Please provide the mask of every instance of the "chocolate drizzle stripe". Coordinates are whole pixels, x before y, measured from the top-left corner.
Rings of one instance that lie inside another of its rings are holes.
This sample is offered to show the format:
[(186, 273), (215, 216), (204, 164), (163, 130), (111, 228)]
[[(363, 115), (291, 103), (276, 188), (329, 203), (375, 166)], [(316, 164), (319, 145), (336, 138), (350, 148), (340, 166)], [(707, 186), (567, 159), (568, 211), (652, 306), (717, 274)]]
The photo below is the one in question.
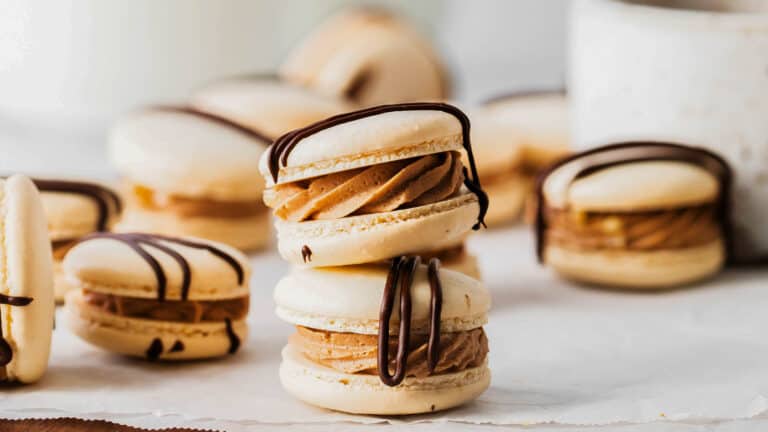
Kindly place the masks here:
[(161, 339), (157, 338), (154, 338), (145, 353), (148, 360), (153, 361), (158, 360), (164, 349), (164, 347)]
[[(412, 307), (411, 289), (416, 272), (420, 264), (421, 260), (419, 256), (409, 257), (396, 257), (391, 264), (384, 289), (380, 311), (379, 319), (377, 363), (378, 374), (382, 383), (388, 386), (397, 386), (404, 380), (407, 374), (407, 360), (410, 342)], [(429, 263), (427, 270), (431, 296), (430, 303), (430, 324), (427, 352), (429, 374), (433, 373), (439, 360), (440, 327), (442, 303), (442, 288), (439, 278), (439, 271), (440, 261), (436, 258), (432, 258)], [(400, 320), (398, 334), (398, 347), (395, 359), (395, 373), (390, 375), (389, 366), (389, 328), (399, 283), (400, 289)]]
[(198, 110), (192, 107), (182, 106), (156, 105), (149, 108), (151, 111), (172, 112), (191, 115), (228, 128), (234, 130), (251, 138), (254, 138), (265, 143), (269, 143), (273, 140), (265, 134), (254, 129), (246, 127), (221, 116), (204, 111)]
[(228, 351), (229, 354), (235, 354), (239, 349), (241, 345), (241, 341), (238, 335), (235, 333), (231, 319), (227, 318), (225, 321), (225, 327), (227, 335), (229, 339), (230, 345)]
[(312, 251), (309, 247), (308, 245), (303, 245), (302, 250), (301, 248), (301, 253), (304, 264), (305, 263), (311, 262), (312, 256)]
[(269, 170), (274, 182), (277, 184), (280, 166), (286, 166), (288, 157), (300, 141), (323, 130), (336, 126), (369, 117), (392, 112), (409, 111), (440, 111), (454, 116), (461, 123), (463, 145), (469, 160), (471, 176), (465, 175), (465, 186), (478, 197), (480, 208), (478, 220), (473, 229), (478, 229), (485, 226), (484, 218), (488, 208), (488, 197), (482, 188), (473, 153), (470, 138), (470, 121), (464, 112), (454, 106), (442, 103), (419, 102), (417, 103), (408, 103), (384, 105), (374, 107), (333, 116), (321, 121), (287, 133), (277, 139), (268, 149)]
[[(0, 318), (0, 367), (5, 367), (13, 358), (13, 350), (3, 336), (2, 321)], [(7, 305), (15, 307), (23, 307), (28, 305), (33, 301), (32, 297), (12, 296), (0, 294), (0, 305)]]
[(164, 270), (156, 258), (145, 249), (145, 247), (153, 247), (168, 255), (178, 263), (182, 271), (181, 299), (187, 301), (191, 284), (191, 269), (189, 263), (185, 257), (173, 249), (160, 243), (160, 241), (177, 244), (188, 247), (205, 250), (227, 263), (236, 273), (239, 286), (244, 283), (244, 271), (240, 263), (233, 257), (224, 251), (208, 244), (168, 236), (140, 233), (97, 233), (85, 237), (80, 242), (98, 239), (110, 239), (122, 242), (130, 247), (147, 262), (153, 271), (157, 280), (158, 300), (162, 301), (166, 299), (167, 278)]
[(571, 162), (578, 162), (583, 158), (604, 153), (608, 155), (604, 160), (591, 162), (584, 160), (582, 165), (570, 181), (574, 181), (599, 171), (615, 166), (633, 163), (656, 161), (672, 161), (692, 164), (705, 170), (718, 179), (720, 192), (716, 212), (721, 225), (728, 263), (733, 263), (733, 241), (731, 215), (731, 196), (732, 172), (727, 162), (720, 156), (706, 149), (672, 143), (652, 142), (624, 142), (596, 148), (561, 159), (539, 175), (536, 184), (536, 199), (537, 203), (535, 223), (536, 251), (539, 262), (544, 262), (546, 228), (546, 200), (544, 194), (544, 183), (553, 172)]

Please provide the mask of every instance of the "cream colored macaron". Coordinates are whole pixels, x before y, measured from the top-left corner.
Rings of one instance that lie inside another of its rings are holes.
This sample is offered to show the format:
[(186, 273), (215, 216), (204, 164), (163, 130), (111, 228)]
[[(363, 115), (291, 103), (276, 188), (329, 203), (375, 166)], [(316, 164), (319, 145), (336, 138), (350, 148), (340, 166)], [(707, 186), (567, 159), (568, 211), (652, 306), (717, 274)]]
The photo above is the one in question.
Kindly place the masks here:
[(518, 220), (527, 199), (532, 192), (536, 176), (546, 167), (569, 152), (568, 116), (566, 95), (552, 90), (509, 94), (492, 100), (474, 110), (471, 117), (473, 123), (472, 136), (478, 166), (491, 202), (488, 213), (487, 220), (491, 227)]
[(263, 246), (269, 241), (268, 212), (260, 201), (264, 184), (258, 171), (258, 160), (270, 140), (256, 132), (216, 116), (186, 108), (158, 107), (135, 112), (123, 119), (113, 128), (110, 138), (110, 152), (112, 161), (126, 183), (126, 211), (123, 219), (114, 229), (121, 232), (151, 232), (177, 236), (189, 235), (222, 242), (244, 250), (256, 249)]
[(19, 175), (0, 181), (0, 227), (2, 238), (0, 245), (0, 320), (0, 381), (31, 383), (41, 379), (47, 368), (54, 322), (53, 263), (45, 216), (39, 194), (31, 180)]
[(430, 44), (405, 21), (383, 10), (368, 7), (349, 9), (333, 16), (311, 33), (289, 56), (280, 69), (280, 74), (284, 79), (329, 95), (347, 99), (361, 106), (371, 106), (388, 103), (445, 100), (449, 95), (447, 74)]
[[(490, 385), (490, 372), (487, 365), (488, 342), (482, 327), (486, 323), (490, 302), (489, 294), (480, 282), (461, 274), (434, 266), (414, 265), (413, 259), (398, 259), (391, 267), (372, 265), (317, 269), (295, 269), (278, 283), (274, 294), (277, 316), (298, 327), (284, 350), (280, 373), (281, 382), (287, 391), (303, 401), (322, 407), (352, 413), (384, 415), (415, 414), (442, 410), (463, 404), (477, 397)], [(410, 328), (404, 328), (398, 305), (406, 297), (410, 302)], [(380, 366), (381, 358), (388, 359), (385, 371)], [(388, 353), (379, 352), (379, 347), (388, 347)], [(405, 351), (397, 348), (406, 345), (411, 347)]]
[(469, 121), (461, 111), (451, 105), (436, 103), (413, 103), (381, 106), (336, 116), (292, 132), (279, 138), (261, 158), (260, 168), (267, 182), (264, 200), (277, 217), (278, 248), (283, 258), (294, 264), (313, 266), (339, 266), (379, 261), (404, 254), (443, 250), (461, 243), (470, 230), (481, 226), (487, 203), (471, 157), (468, 169), (463, 166), (460, 152), (471, 148), (468, 135)]
[(285, 133), (336, 114), (352, 110), (352, 106), (343, 100), (278, 80), (255, 77), (237, 77), (213, 82), (196, 91), (191, 97), (190, 104), (196, 109), (227, 118), (241, 125), (261, 132), (270, 137), (275, 138)]
[(70, 288), (65, 280), (61, 266), (64, 255), (77, 240), (86, 235), (94, 232), (109, 231), (119, 218), (122, 211), (122, 201), (115, 191), (104, 185), (93, 182), (44, 178), (38, 178), (33, 180), (41, 194), (42, 203), (46, 213), (50, 238), (53, 249), (54, 265), (54, 289), (56, 301), (62, 302), (66, 293)]
[(580, 281), (618, 288), (654, 289), (680, 286), (712, 276), (722, 268), (730, 251), (730, 195), (731, 172), (724, 160), (715, 154), (701, 149), (679, 145), (653, 142), (631, 142), (602, 147), (575, 155), (558, 163), (540, 180), (537, 221), (538, 251), (540, 259), (565, 276)]
[(116, 353), (154, 360), (183, 360), (216, 357), (235, 353), (247, 337), (246, 317), (249, 307), (249, 286), (250, 268), (246, 257), (234, 248), (218, 243), (189, 237), (179, 238), (136, 233), (112, 234), (105, 233), (89, 236), (71, 249), (64, 260), (64, 269), (69, 282), (78, 289), (68, 292), (65, 306), (68, 325), (73, 332), (91, 344)]

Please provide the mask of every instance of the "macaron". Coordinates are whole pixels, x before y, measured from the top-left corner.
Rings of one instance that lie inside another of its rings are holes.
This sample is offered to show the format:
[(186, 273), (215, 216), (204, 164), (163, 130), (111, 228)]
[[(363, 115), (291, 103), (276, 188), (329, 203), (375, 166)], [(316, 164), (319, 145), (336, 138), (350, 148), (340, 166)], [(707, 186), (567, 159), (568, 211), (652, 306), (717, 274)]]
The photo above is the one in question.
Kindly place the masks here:
[(192, 237), (171, 237), (140, 233), (101, 233), (88, 236), (70, 250), (64, 259), (64, 269), (69, 282), (78, 289), (68, 292), (65, 305), (68, 327), (86, 342), (112, 352), (154, 360), (186, 360), (225, 356), (236, 353), (247, 336), (246, 316), (249, 308), (249, 286), (250, 268), (246, 257), (239, 251), (226, 245)]
[(563, 91), (536, 91), (509, 94), (492, 99), (476, 109), (471, 116), (473, 124), (472, 137), (479, 171), (483, 174), (484, 185), (491, 201), (487, 217), (488, 224), (492, 227), (519, 220), (527, 198), (532, 194), (536, 176), (550, 164), (569, 153), (569, 134), (567, 100)]
[(189, 104), (198, 110), (226, 118), (240, 125), (260, 132), (271, 138), (275, 138), (285, 133), (337, 114), (352, 110), (353, 106), (338, 98), (326, 95), (276, 79), (257, 77), (236, 77), (212, 82), (193, 93)]
[(578, 281), (618, 288), (650, 289), (671, 288), (701, 280), (718, 273), (729, 257), (731, 240), (730, 207), (731, 170), (720, 156), (703, 149), (663, 142), (627, 142), (596, 148), (570, 157), (559, 162), (540, 178), (538, 186), (538, 208), (536, 222), (538, 258), (564, 276)]
[(54, 320), (53, 263), (45, 216), (39, 194), (32, 181), (26, 177), (17, 175), (0, 180), (0, 233), (2, 237), (0, 250), (0, 381), (30, 383), (37, 381), (44, 375), (48, 363)]
[(260, 200), (264, 185), (258, 170), (258, 160), (270, 141), (263, 135), (218, 116), (182, 107), (154, 107), (132, 113), (118, 123), (110, 133), (110, 158), (125, 182), (126, 208), (122, 219), (114, 229), (120, 232), (148, 232), (176, 236), (194, 236), (225, 243), (244, 250), (250, 250), (265, 246), (269, 240), (269, 213)]
[(54, 293), (57, 302), (62, 302), (69, 287), (66, 283), (61, 266), (64, 255), (81, 237), (94, 232), (109, 231), (114, 224), (118, 220), (122, 210), (122, 201), (116, 192), (106, 186), (92, 182), (78, 181), (59, 179), (47, 179), (39, 178), (33, 180), (39, 190), (47, 218), (48, 230), (53, 250), (54, 264)]
[(330, 95), (347, 99), (361, 106), (372, 106), (381, 104), (430, 100), (445, 100), (449, 95), (447, 73), (431, 45), (403, 19), (380, 8), (364, 7), (348, 9), (333, 16), (308, 35), (288, 57), (280, 69), (280, 76), (287, 81)]
[[(475, 166), (469, 136), (469, 121), (465, 114), (454, 106), (438, 103), (413, 103), (386, 105), (339, 115), (291, 132), (277, 139), (261, 157), (260, 168), (267, 184), (263, 200), (275, 215), (279, 253), (290, 263), (315, 267), (358, 264), (385, 260), (399, 255), (446, 250), (460, 245), (470, 230), (482, 227), (487, 203)], [(462, 165), (461, 150), (468, 151), (468, 169)]]
[(461, 405), (477, 397), (490, 385), (490, 371), (487, 364), (488, 341), (482, 326), (486, 323), (490, 302), (489, 294), (480, 282), (457, 272), (440, 269), (438, 259), (423, 265), (416, 257), (398, 257), (389, 265), (370, 265), (315, 269), (296, 268), (279, 282), (275, 290), (276, 313), (283, 320), (297, 327), (283, 351), (280, 377), (283, 387), (294, 396), (313, 405), (350, 413), (384, 415), (398, 415), (433, 412)]

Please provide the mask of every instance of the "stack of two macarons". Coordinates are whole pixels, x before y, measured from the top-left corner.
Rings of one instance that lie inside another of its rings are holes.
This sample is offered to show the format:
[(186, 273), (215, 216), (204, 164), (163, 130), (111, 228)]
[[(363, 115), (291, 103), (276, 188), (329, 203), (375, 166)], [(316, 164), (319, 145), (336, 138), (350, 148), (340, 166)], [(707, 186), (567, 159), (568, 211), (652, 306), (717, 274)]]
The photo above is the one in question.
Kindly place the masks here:
[[(490, 304), (489, 294), (477, 279), (441, 267), (441, 250), (456, 250), (473, 227), (480, 228), (488, 201), (480, 186), (469, 143), (469, 123), (464, 113), (452, 106), (433, 102), (379, 106), (332, 117), (279, 137), (262, 157), (260, 167), (266, 180), (265, 203), (275, 211), (279, 253), (295, 267), (278, 284), (274, 294), (277, 316), (297, 327), (283, 351), (280, 379), (287, 391), (310, 404), (346, 412), (376, 414), (409, 414), (442, 410), (470, 401), (486, 389), (491, 379), (487, 363), (488, 343), (483, 327)], [(469, 169), (462, 166), (461, 150), (468, 150)], [(453, 253), (460, 260), (465, 253)]]

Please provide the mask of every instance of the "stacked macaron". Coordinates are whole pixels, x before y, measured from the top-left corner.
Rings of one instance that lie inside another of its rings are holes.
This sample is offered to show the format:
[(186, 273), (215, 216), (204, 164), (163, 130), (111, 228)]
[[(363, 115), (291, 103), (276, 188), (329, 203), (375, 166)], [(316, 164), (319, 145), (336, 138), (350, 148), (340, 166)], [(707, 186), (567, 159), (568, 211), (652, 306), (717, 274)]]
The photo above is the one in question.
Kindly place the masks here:
[(568, 112), (566, 94), (560, 91), (532, 91), (507, 94), (491, 99), (473, 112), (473, 140), (478, 166), (483, 174), (484, 185), (493, 204), (489, 208), (487, 220), (492, 228), (518, 219), (528, 198), (532, 193), (536, 177), (549, 165), (569, 152)]
[(31, 383), (41, 378), (47, 368), (54, 320), (53, 264), (45, 214), (38, 191), (28, 178), (21, 176), (13, 176), (7, 179), (0, 179), (0, 279), (0, 381)]
[(539, 180), (536, 230), (539, 259), (565, 276), (580, 281), (612, 287), (647, 289), (673, 287), (697, 281), (717, 273), (724, 265), (730, 252), (729, 200), (731, 177), (729, 166), (722, 158), (706, 150), (669, 143), (653, 142), (627, 142), (598, 148), (572, 156), (557, 163)]
[(55, 297), (57, 302), (62, 302), (69, 287), (64, 277), (62, 267), (62, 261), (67, 251), (82, 237), (95, 232), (109, 231), (120, 216), (122, 209), (122, 203), (120, 198), (112, 189), (97, 183), (59, 179), (33, 179), (35, 184), (40, 192), (43, 205), (47, 218), (49, 234), (53, 250), (54, 263)]
[[(332, 117), (279, 137), (261, 159), (261, 169), (267, 183), (263, 201), (275, 212), (280, 255), (295, 265), (293, 271), (279, 282), (275, 292), (278, 316), (298, 327), (284, 351), (280, 375), (285, 388), (300, 399), (319, 406), (349, 412), (375, 414), (409, 414), (446, 409), (474, 399), (489, 385), (490, 375), (486, 360), (488, 345), (483, 326), (490, 303), (487, 291), (478, 280), (440, 267), (438, 256), (447, 252), (462, 260), (461, 242), (471, 229), (481, 227), (488, 202), (479, 182), (469, 140), (469, 122), (465, 114), (451, 105), (436, 103), (413, 103), (380, 106)], [(461, 150), (469, 155), (469, 170), (462, 165)]]

